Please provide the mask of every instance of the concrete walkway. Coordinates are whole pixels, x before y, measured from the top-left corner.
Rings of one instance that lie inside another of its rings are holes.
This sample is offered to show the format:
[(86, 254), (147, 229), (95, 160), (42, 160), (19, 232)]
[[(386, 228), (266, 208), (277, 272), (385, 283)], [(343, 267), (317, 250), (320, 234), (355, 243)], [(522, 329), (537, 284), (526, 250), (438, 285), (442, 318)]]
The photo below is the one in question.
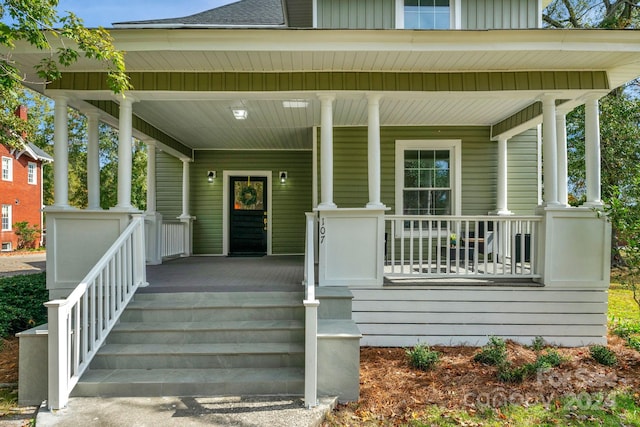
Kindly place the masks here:
[(114, 426), (140, 427), (191, 426), (225, 426), (314, 427), (319, 426), (328, 412), (332, 410), (336, 402), (336, 398), (321, 398), (319, 406), (311, 409), (305, 409), (301, 398), (295, 397), (271, 396), (273, 397), (212, 397), (98, 398), (71, 398), (67, 408), (53, 413), (41, 407), (35, 424), (40, 427)]
[(46, 252), (33, 252), (35, 253), (13, 254), (0, 254), (0, 277), (6, 277), (27, 274), (35, 274), (44, 271), (46, 264)]

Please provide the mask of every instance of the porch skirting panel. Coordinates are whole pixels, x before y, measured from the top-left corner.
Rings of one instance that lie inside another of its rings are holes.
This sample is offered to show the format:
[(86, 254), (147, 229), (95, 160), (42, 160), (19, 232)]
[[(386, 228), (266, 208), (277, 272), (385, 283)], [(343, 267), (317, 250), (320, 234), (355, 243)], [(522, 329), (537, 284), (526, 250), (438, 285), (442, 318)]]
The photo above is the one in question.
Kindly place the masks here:
[(529, 345), (535, 337), (542, 336), (548, 344), (572, 347), (593, 344), (606, 344), (606, 318), (608, 294), (606, 290), (581, 289), (551, 290), (543, 288), (467, 287), (447, 287), (434, 288), (417, 287), (371, 288), (353, 288), (353, 317), (363, 335), (361, 346), (412, 346), (418, 343), (430, 345), (461, 345), (478, 346), (486, 344), (490, 336), (497, 336)]

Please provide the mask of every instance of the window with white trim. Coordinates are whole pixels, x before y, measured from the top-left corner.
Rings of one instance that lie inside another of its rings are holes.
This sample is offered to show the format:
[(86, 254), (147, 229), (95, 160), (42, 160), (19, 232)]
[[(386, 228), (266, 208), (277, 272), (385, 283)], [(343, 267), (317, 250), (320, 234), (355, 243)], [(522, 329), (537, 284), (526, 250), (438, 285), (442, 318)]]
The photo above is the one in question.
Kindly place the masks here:
[(12, 181), (13, 179), (13, 163), (12, 158), (3, 156), (2, 159), (2, 180), (7, 181)]
[(419, 141), (396, 141), (396, 213), (400, 215), (459, 215), (461, 200), (461, 140), (421, 140)]
[(9, 231), (11, 230), (12, 220), (11, 216), (12, 212), (12, 206), (10, 205), (2, 205), (1, 227), (2, 232), (3, 231)]
[(28, 162), (28, 184), (36, 185), (37, 183), (37, 164), (33, 162)]
[(5, 252), (6, 251), (10, 251), (12, 250), (12, 246), (11, 242), (2, 242), (1, 251)]
[(396, 0), (396, 28), (401, 29), (456, 29), (461, 27), (460, 19), (459, 15), (461, 0)]

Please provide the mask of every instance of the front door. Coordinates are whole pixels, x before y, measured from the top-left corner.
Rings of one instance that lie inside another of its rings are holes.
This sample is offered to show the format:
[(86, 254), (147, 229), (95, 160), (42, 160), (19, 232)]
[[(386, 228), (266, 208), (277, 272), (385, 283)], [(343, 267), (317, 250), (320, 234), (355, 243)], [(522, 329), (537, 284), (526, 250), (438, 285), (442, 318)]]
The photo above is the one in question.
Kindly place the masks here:
[(267, 254), (267, 227), (268, 223), (267, 210), (267, 177), (231, 176), (230, 181), (230, 197), (229, 256), (262, 256)]

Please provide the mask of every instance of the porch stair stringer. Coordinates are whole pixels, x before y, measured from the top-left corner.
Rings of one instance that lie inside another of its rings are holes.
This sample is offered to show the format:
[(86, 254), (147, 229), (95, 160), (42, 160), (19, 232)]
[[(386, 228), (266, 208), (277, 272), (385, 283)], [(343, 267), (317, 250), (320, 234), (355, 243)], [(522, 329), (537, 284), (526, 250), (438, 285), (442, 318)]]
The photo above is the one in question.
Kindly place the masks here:
[(148, 293), (136, 295), (73, 391), (72, 396), (152, 397), (169, 395), (186, 396), (211, 395), (302, 395), (304, 388), (304, 313), (302, 292), (199, 292), (195, 293)]

